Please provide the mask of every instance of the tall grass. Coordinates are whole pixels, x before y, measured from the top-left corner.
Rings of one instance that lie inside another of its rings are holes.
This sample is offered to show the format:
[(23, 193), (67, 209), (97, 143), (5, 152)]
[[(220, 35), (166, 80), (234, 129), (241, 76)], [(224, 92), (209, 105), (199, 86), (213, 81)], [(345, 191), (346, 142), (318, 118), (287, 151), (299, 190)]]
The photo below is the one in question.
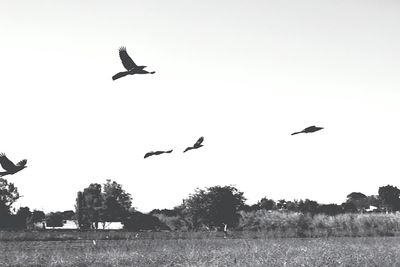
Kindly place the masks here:
[(247, 239), (202, 239), (180, 240), (101, 240), (95, 245), (90, 241), (25, 241), (0, 242), (0, 266), (94, 266), (98, 267), (107, 266), (252, 266), (373, 266), (400, 266), (400, 238), (381, 237), (375, 238), (321, 238), (309, 239), (297, 238), (257, 240)]
[(263, 232), (263, 236), (274, 237), (327, 237), (334, 236), (338, 237), (347, 236), (355, 237), (368, 236), (393, 236), (400, 233), (400, 213), (392, 214), (375, 213), (361, 214), (340, 214), (335, 216), (321, 215), (323, 214), (314, 215), (290, 212), (286, 212), (261, 210), (252, 212), (242, 212), (239, 224), (238, 229), (246, 231), (254, 231)]

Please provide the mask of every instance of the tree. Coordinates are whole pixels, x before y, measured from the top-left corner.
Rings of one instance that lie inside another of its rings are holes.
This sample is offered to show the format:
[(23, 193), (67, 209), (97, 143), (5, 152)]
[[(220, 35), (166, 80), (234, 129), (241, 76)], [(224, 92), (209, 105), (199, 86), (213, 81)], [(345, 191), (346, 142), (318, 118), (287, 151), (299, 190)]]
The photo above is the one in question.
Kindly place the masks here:
[(122, 221), (128, 214), (129, 209), (131, 208), (132, 201), (131, 195), (123, 190), (122, 186), (114, 181), (106, 180), (106, 183), (102, 186), (99, 184), (91, 184), (81, 192), (78, 192), (75, 208), (76, 212), (75, 216), (81, 229), (98, 228), (98, 223), (103, 221), (103, 229), (105, 225), (105, 222), (118, 221)]
[[(45, 221), (45, 213), (43, 211), (35, 210), (30, 214), (32, 215), (28, 218), (28, 222), (27, 223), (30, 228), (34, 228), (34, 224), (39, 222), (43, 222), (44, 219)], [(44, 225), (43, 226), (44, 228)]]
[(108, 179), (103, 186), (103, 201), (102, 212), (101, 216), (103, 221), (120, 221), (125, 218), (128, 214), (129, 209), (130, 209), (132, 204), (132, 200), (131, 195), (123, 190), (121, 185), (115, 182)]
[(16, 214), (16, 228), (20, 228), (25, 229), (27, 228), (27, 225), (28, 221), (32, 214), (29, 208), (27, 207), (20, 207)]
[(348, 195), (347, 196), (347, 201), (345, 202), (351, 203), (354, 205), (357, 211), (363, 211), (369, 207), (368, 199), (367, 196), (362, 193), (358, 192), (353, 192)]
[(317, 213), (319, 205), (318, 202), (307, 199), (303, 200), (305, 201), (301, 200), (298, 203), (298, 205), (299, 211), (305, 214), (306, 213), (308, 213), (312, 215), (316, 213)]
[(77, 220), (79, 229), (89, 229), (91, 225), (91, 223), (88, 212), (85, 211), (87, 210), (86, 207), (85, 199), (83, 193), (84, 192), (79, 191), (77, 194), (77, 197), (75, 206), (76, 220)]
[(83, 194), (84, 199), (86, 216), (88, 217), (89, 221), (93, 228), (97, 229), (98, 227), (98, 223), (100, 219), (100, 211), (102, 208), (103, 204), (103, 200), (101, 190), (101, 185), (96, 183), (92, 183), (88, 187), (84, 189)]
[(276, 205), (275, 201), (271, 199), (266, 199), (268, 198), (264, 197), (259, 201), (258, 200), (257, 206), (258, 204), (259, 209), (270, 210), (274, 210), (276, 209)]
[(3, 216), (11, 215), (11, 206), (18, 200), (20, 196), (17, 189), (14, 185), (13, 183), (8, 183), (7, 179), (1, 178), (0, 179), (0, 217), (5, 217)]
[(64, 220), (74, 220), (75, 218), (75, 212), (72, 210), (65, 210), (67, 211), (63, 211), (62, 214)]
[(232, 186), (215, 186), (204, 189), (196, 189), (194, 194), (190, 195), (188, 199), (184, 200), (183, 204), (184, 206), (184, 213), (191, 223), (193, 229), (198, 229), (204, 226), (209, 227), (221, 227), (224, 222), (231, 227), (237, 225), (240, 216), (238, 212), (244, 205), (245, 199), (242, 192)]
[(390, 211), (395, 211), (399, 210), (400, 206), (400, 198), (399, 200), (400, 191), (398, 188), (390, 185), (388, 185), (379, 188), (378, 193), (379, 198), (382, 202), (386, 209)]

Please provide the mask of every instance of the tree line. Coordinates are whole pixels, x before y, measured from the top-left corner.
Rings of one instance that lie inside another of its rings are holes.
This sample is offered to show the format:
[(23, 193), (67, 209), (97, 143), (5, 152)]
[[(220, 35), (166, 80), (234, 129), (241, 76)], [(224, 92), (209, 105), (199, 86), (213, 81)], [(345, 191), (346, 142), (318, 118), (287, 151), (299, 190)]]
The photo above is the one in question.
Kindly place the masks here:
[(29, 229), (40, 223), (46, 223), (47, 227), (61, 227), (66, 220), (74, 220), (80, 229), (104, 229), (107, 222), (121, 222), (126, 230), (138, 231), (143, 230), (181, 230), (190, 231), (220, 229), (226, 223), (230, 229), (237, 227), (242, 212), (252, 212), (260, 210), (270, 211), (293, 212), (308, 214), (312, 216), (316, 214), (337, 215), (343, 213), (359, 213), (372, 211), (377, 212), (391, 212), (400, 211), (400, 191), (397, 187), (390, 185), (379, 187), (378, 194), (368, 196), (359, 192), (353, 192), (347, 195), (347, 199), (341, 204), (321, 204), (310, 199), (289, 201), (282, 199), (277, 201), (264, 197), (255, 204), (251, 205), (246, 204), (245, 194), (233, 186), (215, 186), (202, 189), (198, 188), (178, 205), (172, 209), (155, 209), (147, 214), (138, 211), (132, 207), (132, 196), (123, 189), (122, 185), (114, 181), (108, 180), (103, 184), (93, 183), (77, 193), (75, 204), (75, 210), (52, 212), (46, 214), (42, 211), (36, 210), (30, 211), (29, 207), (21, 207), (16, 211), (12, 206), (20, 197), (17, 187), (3, 178), (0, 178), (0, 229)]

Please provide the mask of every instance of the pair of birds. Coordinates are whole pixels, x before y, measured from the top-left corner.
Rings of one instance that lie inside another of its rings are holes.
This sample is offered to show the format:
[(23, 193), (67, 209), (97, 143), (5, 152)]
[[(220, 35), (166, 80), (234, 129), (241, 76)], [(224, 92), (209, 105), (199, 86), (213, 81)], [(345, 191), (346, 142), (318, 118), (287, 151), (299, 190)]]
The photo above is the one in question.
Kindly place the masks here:
[[(197, 149), (203, 146), (202, 143), (204, 141), (204, 137), (200, 137), (193, 146), (188, 147), (182, 152), (184, 153), (188, 151), (193, 149)], [(174, 150), (170, 150), (166, 151), (151, 151), (145, 154), (144, 158), (146, 158), (154, 155), (158, 155), (166, 153), (170, 153)]]

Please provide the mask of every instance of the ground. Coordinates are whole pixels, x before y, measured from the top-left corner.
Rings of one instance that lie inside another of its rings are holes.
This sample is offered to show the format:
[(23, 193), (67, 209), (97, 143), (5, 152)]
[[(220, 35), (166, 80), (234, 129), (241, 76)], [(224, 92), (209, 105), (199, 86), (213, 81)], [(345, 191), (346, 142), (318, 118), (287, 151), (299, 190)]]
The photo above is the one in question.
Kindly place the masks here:
[(96, 244), (91, 240), (41, 241), (0, 241), (0, 266), (236, 266), (354, 266), (400, 266), (400, 237), (364, 237), (360, 238), (342, 237), (340, 238), (309, 238), (305, 239), (295, 238), (273, 239), (225, 239), (221, 238), (205, 239), (146, 239), (124, 240), (96, 240)]

